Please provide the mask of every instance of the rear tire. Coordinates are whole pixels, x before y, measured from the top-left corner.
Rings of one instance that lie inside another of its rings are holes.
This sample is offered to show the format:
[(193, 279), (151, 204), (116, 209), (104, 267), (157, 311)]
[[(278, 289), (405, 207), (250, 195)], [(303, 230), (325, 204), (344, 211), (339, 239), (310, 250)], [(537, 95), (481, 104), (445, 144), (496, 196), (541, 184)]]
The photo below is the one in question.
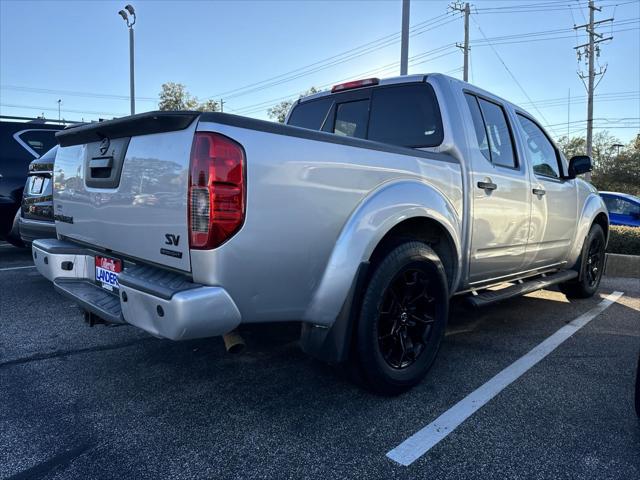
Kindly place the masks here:
[(13, 220), (11, 231), (7, 234), (6, 241), (19, 248), (25, 248), (26, 246), (20, 237), (19, 224), (19, 220), (21, 211), (19, 208)]
[(595, 223), (591, 228), (585, 240), (580, 258), (580, 268), (578, 278), (559, 285), (560, 290), (569, 298), (588, 298), (593, 296), (598, 289), (603, 273), (605, 261), (605, 236), (601, 226)]
[(446, 326), (449, 302), (447, 278), (442, 263), (436, 253), (426, 244), (415, 241), (408, 241), (401, 244), (388, 253), (374, 269), (364, 294), (356, 331), (352, 368), (366, 388), (383, 395), (398, 395), (419, 383), (425, 376), (435, 360)]

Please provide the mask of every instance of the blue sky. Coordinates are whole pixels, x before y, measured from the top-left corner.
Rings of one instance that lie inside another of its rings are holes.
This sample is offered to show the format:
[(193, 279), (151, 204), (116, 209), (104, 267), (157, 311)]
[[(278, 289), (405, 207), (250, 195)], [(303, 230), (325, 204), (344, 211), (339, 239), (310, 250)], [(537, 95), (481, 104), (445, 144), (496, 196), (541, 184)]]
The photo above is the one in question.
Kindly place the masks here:
[[(400, 46), (397, 34), (400, 28), (401, 1), (236, 1), (230, 2), (133, 0), (138, 16), (136, 27), (136, 88), (138, 112), (155, 109), (162, 82), (183, 82), (191, 93), (201, 98), (225, 98), (225, 111), (266, 118), (266, 108), (281, 98), (297, 94), (313, 85), (325, 87), (337, 82), (360, 77), (397, 75)], [(57, 119), (57, 100), (61, 98), (63, 118), (87, 120), (128, 114), (128, 38), (125, 23), (116, 13), (127, 1), (32, 1), (0, 0), (0, 115), (46, 116)], [(471, 41), (471, 82), (524, 106), (556, 135), (584, 133), (586, 113), (585, 88), (575, 72), (587, 67), (578, 61), (573, 47), (586, 41), (586, 35), (573, 32), (573, 24), (583, 24), (588, 16), (586, 0), (480, 0), (472, 2)], [(601, 0), (599, 20), (615, 16), (615, 24), (604, 24), (599, 30), (606, 35), (613, 31), (614, 41), (603, 43), (599, 63), (609, 67), (596, 92), (595, 124), (628, 141), (640, 131), (640, 0)], [(459, 15), (447, 14), (448, 1), (411, 1), (411, 24), (415, 26), (410, 40), (410, 73), (447, 72), (461, 79), (462, 53), (452, 45), (463, 40), (463, 20)], [(572, 98), (569, 126), (567, 102), (569, 90)]]

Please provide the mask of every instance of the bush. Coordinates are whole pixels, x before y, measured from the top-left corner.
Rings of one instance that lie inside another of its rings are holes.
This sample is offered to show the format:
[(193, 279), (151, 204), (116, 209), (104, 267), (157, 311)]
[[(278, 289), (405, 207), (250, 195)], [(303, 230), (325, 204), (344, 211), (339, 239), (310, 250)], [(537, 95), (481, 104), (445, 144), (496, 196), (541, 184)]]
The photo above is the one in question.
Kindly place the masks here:
[(607, 253), (634, 255), (640, 255), (640, 227), (616, 226), (610, 226), (610, 234), (607, 249)]

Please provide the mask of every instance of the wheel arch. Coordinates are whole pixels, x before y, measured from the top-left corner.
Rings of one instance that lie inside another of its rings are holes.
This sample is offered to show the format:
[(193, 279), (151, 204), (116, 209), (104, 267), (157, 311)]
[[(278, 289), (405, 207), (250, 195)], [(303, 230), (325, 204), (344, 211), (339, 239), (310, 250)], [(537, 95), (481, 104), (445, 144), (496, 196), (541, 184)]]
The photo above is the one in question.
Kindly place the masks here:
[(453, 283), (456, 279), (460, 268), (460, 261), (454, 241), (446, 227), (432, 217), (416, 216), (402, 221), (389, 230), (379, 242), (370, 256), (369, 261), (374, 266), (385, 257), (388, 252), (404, 241), (415, 240), (428, 244), (436, 253), (444, 266), (450, 292), (454, 286)]
[(584, 242), (592, 226), (595, 224), (601, 225), (605, 235), (605, 242), (608, 242), (609, 234), (609, 227), (610, 223), (607, 209), (601, 197), (597, 193), (590, 193), (585, 200), (578, 220), (574, 242), (571, 248), (567, 264), (574, 269), (580, 260)]
[(605, 241), (608, 242), (609, 236), (609, 220), (608, 215), (603, 212), (599, 212), (594, 219), (592, 223), (592, 225), (597, 224), (601, 226), (605, 235)]
[(444, 194), (428, 183), (416, 180), (401, 180), (384, 184), (366, 197), (354, 211), (341, 231), (314, 296), (303, 318), (302, 349), (309, 354), (330, 363), (339, 363), (347, 358), (355, 312), (359, 310), (358, 300), (373, 269), (373, 264), (401, 239), (425, 241), (442, 257), (449, 282), (450, 291), (454, 291), (459, 281), (461, 260), (461, 235), (459, 214)]

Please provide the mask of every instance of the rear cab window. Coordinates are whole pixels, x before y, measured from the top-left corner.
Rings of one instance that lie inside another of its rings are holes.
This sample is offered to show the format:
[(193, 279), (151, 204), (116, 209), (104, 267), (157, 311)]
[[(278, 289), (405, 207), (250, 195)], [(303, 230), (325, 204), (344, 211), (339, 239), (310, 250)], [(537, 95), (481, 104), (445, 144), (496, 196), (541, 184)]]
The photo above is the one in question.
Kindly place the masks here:
[(465, 92), (465, 99), (469, 108), (479, 148), (484, 157), (494, 165), (517, 170), (519, 166), (515, 149), (512, 129), (503, 106), (473, 93)]
[(312, 100), (301, 103), (293, 109), (289, 118), (288, 123), (290, 125), (296, 126), (313, 130), (320, 130), (331, 106), (334, 101), (329, 97), (316, 100)]
[(367, 139), (378, 142), (411, 148), (434, 147), (441, 144), (444, 136), (441, 115), (435, 94), (431, 86), (426, 83), (414, 83), (410, 84), (381, 86), (358, 89), (324, 97), (320, 100), (312, 100), (298, 104), (292, 111), (288, 121), (289, 125), (326, 131), (339, 135)]
[(369, 113), (369, 100), (359, 100), (350, 102), (338, 103), (336, 107), (335, 120), (333, 129), (333, 133), (343, 136), (359, 138), (366, 138)]

